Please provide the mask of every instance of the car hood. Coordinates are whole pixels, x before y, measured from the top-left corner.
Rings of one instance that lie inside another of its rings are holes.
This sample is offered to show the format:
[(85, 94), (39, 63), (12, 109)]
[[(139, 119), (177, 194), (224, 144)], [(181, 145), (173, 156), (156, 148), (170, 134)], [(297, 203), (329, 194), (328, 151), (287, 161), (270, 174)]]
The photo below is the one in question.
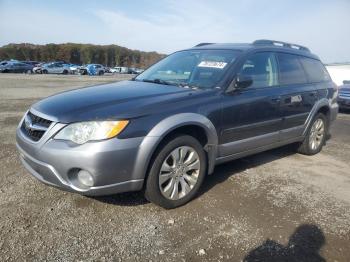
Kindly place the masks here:
[(164, 85), (134, 81), (123, 81), (120, 82), (78, 89), (57, 94), (42, 100), (32, 106), (33, 110), (41, 113), (56, 121), (67, 123), (103, 119), (128, 119), (154, 113), (155, 107), (160, 111), (166, 109), (166, 103), (170, 100), (178, 100), (197, 92), (202, 92), (175, 86)]

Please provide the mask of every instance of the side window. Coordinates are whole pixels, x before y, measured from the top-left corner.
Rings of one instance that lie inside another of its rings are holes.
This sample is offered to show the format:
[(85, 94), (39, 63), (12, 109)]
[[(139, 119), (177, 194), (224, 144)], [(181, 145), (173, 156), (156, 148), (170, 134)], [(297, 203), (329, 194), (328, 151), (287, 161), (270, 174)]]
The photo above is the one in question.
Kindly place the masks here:
[(280, 83), (281, 85), (294, 84), (300, 84), (307, 83), (307, 81), (305, 73), (299, 61), (298, 56), (289, 54), (282, 53), (278, 53), (277, 55), (279, 64), (279, 77)]
[(277, 65), (274, 53), (266, 52), (258, 53), (252, 55), (246, 60), (241, 69), (240, 72), (241, 75), (249, 76), (252, 78), (253, 82), (250, 87), (257, 88), (274, 86), (278, 84)]
[(300, 60), (305, 70), (310, 82), (320, 82), (329, 81), (330, 77), (326, 69), (323, 64), (319, 61), (315, 59), (303, 57), (301, 57)]

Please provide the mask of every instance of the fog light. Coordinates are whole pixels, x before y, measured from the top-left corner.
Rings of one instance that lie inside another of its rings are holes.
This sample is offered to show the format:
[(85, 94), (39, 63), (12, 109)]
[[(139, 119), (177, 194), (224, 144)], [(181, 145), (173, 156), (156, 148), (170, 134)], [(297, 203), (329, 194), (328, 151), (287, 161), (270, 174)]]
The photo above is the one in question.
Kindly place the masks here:
[(93, 177), (89, 172), (84, 170), (80, 170), (77, 175), (77, 177), (80, 183), (86, 186), (91, 187), (95, 184), (94, 183)]

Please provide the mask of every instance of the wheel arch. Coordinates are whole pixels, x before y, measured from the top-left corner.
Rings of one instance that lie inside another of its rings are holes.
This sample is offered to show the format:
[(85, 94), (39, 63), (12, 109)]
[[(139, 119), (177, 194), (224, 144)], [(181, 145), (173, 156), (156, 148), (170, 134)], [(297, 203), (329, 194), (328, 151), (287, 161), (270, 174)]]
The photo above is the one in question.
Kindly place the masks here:
[(320, 100), (313, 106), (313, 107), (306, 121), (305, 129), (304, 130), (303, 135), (306, 135), (307, 131), (309, 128), (314, 118), (318, 113), (323, 113), (326, 117), (329, 125), (330, 119), (331, 108), (329, 100), (325, 98), (324, 98)]
[(134, 174), (141, 178), (146, 179), (149, 168), (154, 155), (165, 140), (178, 133), (180, 133), (192, 135), (197, 133), (200, 137), (196, 137), (203, 146), (208, 158), (208, 173), (211, 174), (214, 169), (217, 152), (218, 136), (215, 127), (209, 119), (202, 115), (194, 113), (180, 113), (164, 119), (155, 126), (152, 129), (144, 139), (140, 146), (140, 148), (138, 152)]

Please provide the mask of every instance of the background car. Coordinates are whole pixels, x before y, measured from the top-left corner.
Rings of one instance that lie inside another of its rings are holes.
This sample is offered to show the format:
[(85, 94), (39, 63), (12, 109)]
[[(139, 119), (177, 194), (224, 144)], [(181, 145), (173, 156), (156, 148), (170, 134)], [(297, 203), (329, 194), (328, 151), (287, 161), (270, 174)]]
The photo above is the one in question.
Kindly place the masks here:
[(80, 66), (75, 64), (67, 64), (68, 68), (69, 67), (71, 75), (72, 74), (74, 74), (78, 73)]
[(40, 64), (40, 62), (36, 61), (20, 61), (20, 62), (28, 64), (34, 66), (34, 67)]
[(40, 74), (42, 73), (42, 66), (47, 63), (40, 63), (38, 64), (37, 65), (33, 67), (33, 73)]
[(343, 85), (339, 86), (338, 104), (341, 110), (342, 109), (350, 109), (350, 80), (345, 80), (347, 81), (343, 81)]
[(103, 75), (105, 72), (105, 67), (103, 65), (99, 64), (88, 64), (79, 68), (79, 74), (84, 75)]
[(5, 73), (32, 73), (33, 65), (28, 64), (20, 62), (14, 61), (4, 61), (0, 63), (0, 72)]
[(50, 62), (52, 63), (43, 64), (41, 67), (41, 72), (44, 74), (68, 74), (71, 72), (70, 67), (69, 65), (61, 62)]
[(138, 71), (138, 69), (134, 68), (132, 68), (132, 67), (128, 69), (128, 73), (131, 74), (139, 74)]
[(129, 70), (128, 67), (123, 67), (117, 66), (110, 69), (111, 74), (112, 73), (114, 73), (127, 74)]

